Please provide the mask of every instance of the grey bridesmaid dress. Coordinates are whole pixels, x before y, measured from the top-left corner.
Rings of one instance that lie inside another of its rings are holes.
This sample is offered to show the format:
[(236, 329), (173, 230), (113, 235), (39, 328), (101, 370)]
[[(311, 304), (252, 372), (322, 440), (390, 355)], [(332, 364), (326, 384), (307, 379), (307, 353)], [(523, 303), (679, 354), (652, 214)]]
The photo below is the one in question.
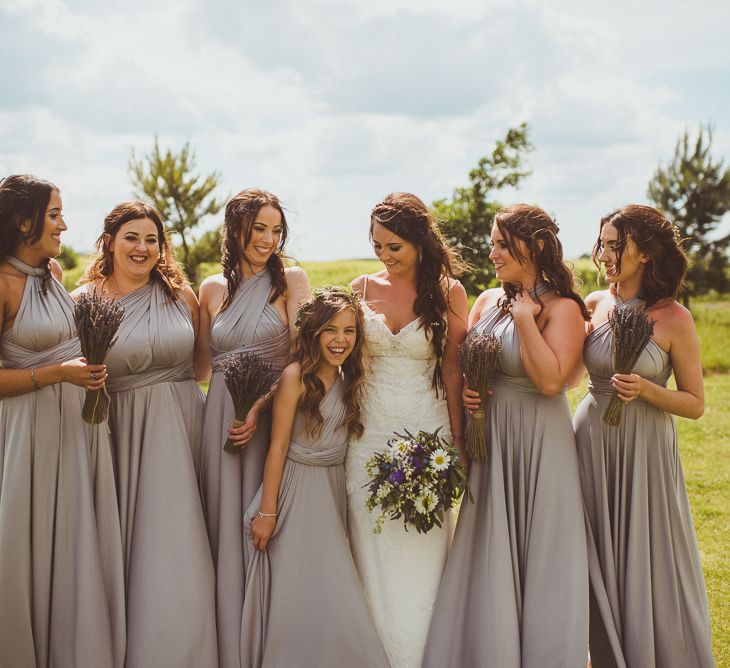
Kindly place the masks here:
[(259, 510), (262, 489), (258, 491), (245, 516), (248, 566), (242, 621), (240, 667), (245, 668), (272, 668), (344, 666), (351, 668), (386, 668), (389, 663), (375, 628), (354, 563), (347, 538), (344, 463), (348, 442), (347, 431), (341, 426), (346, 413), (342, 397), (342, 380), (338, 377), (321, 401), (320, 408), (324, 422), (320, 436), (312, 438), (305, 434), (303, 416), (296, 412), (291, 443), (284, 466), (277, 504), (277, 527), (264, 553), (253, 546), (249, 524)]
[[(120, 527), (116, 499), (112, 455), (106, 425), (90, 426), (80, 418), (86, 391), (70, 383), (57, 383), (29, 393), (0, 400), (0, 667), (92, 666), (121, 668), (124, 664), (125, 648), (124, 586)], [(59, 363), (82, 356), (73, 320), (73, 300), (53, 277), (47, 282), (47, 295), (40, 292), (45, 270), (33, 268), (10, 256), (4, 260), (28, 276), (14, 325), (1, 335), (0, 352), (3, 368), (28, 369)]]
[(119, 299), (126, 312), (115, 343), (106, 359), (111, 400), (109, 421), (117, 469), (117, 483), (124, 551), (127, 598), (127, 668), (193, 666), (203, 668), (217, 666), (214, 585), (214, 572), (193, 460), (194, 442), (199, 439), (204, 398), (193, 378), (192, 365), (194, 334), (190, 310), (182, 297), (173, 301), (157, 280)]
[(210, 338), (213, 357), (213, 372), (206, 401), (200, 464), (200, 474), (206, 521), (216, 572), (216, 603), (220, 667), (239, 667), (240, 638), (246, 564), (244, 556), (245, 542), (243, 517), (262, 481), (264, 464), (270, 437), (270, 411), (261, 415), (255, 434), (240, 454), (228, 454), (222, 449), (234, 416), (232, 400), (224, 382), (221, 363), (227, 354), (240, 351), (256, 352), (271, 362), (278, 372), (287, 364), (290, 353), (290, 338), (288, 329), (276, 309), (269, 301), (273, 287), (269, 272), (265, 270), (246, 279), (240, 284), (229, 307), (214, 318), (211, 324)]
[[(610, 400), (613, 369), (610, 326), (606, 322), (590, 333), (584, 346), (584, 360), (589, 372), (589, 391), (574, 416), (588, 534), (590, 585), (590, 645), (593, 668), (704, 668), (714, 666), (711, 647), (709, 611), (701, 563), (683, 476), (673, 416), (640, 398), (625, 405), (619, 427), (604, 427), (601, 417)], [(669, 356), (651, 340), (638, 360), (634, 372), (664, 387), (672, 372)], [(626, 304), (640, 307), (644, 303), (635, 298)]]
[[(588, 581), (585, 532), (575, 440), (566, 395), (542, 396), (528, 377), (522, 363), (518, 333), (511, 317), (495, 307), (487, 310), (471, 332), (492, 333), (501, 341), (502, 350), (492, 382), (493, 396), (488, 400), (489, 460), (472, 463), (469, 477), (474, 503), (462, 502), (452, 546), (432, 618), (424, 666), (464, 668), (482, 666), (503, 668), (585, 668), (588, 655)], [(542, 294), (547, 286), (537, 286)]]

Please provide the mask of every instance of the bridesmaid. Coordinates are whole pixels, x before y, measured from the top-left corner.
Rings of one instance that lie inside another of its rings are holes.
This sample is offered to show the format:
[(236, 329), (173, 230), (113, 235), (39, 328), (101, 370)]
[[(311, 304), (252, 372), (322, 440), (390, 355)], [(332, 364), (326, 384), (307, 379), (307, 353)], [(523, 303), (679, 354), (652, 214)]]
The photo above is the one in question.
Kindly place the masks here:
[(61, 268), (53, 258), (60, 254), (61, 235), (66, 229), (60, 192), (53, 184), (27, 175), (13, 175), (0, 181), (0, 307), (2, 314), (2, 336), (0, 340), (0, 667), (93, 666), (122, 668), (125, 649), (124, 589), (121, 536), (115, 494), (112, 456), (106, 425), (90, 426), (80, 418), (86, 390), (101, 389), (107, 376), (104, 365), (86, 365), (75, 331), (72, 301), (61, 284)]
[(353, 560), (346, 533), (346, 504), (344, 460), (349, 438), (361, 436), (363, 429), (360, 419), (360, 398), (364, 372), (362, 360), (363, 326), (358, 300), (351, 291), (329, 286), (315, 292), (313, 299), (301, 307), (296, 323), (300, 335), (297, 360), (284, 370), (274, 400), (271, 446), (266, 459), (263, 484), (247, 512), (249, 560), (243, 613), (241, 666), (346, 666), (367, 668), (388, 667), (388, 661), (377, 634)]
[[(230, 429), (234, 414), (232, 401), (224, 383), (220, 363), (225, 356), (235, 351), (254, 351), (271, 361), (277, 370), (282, 371), (290, 359), (290, 343), (299, 304), (310, 296), (307, 275), (298, 267), (284, 268), (282, 259), (288, 228), (283, 209), (275, 194), (249, 188), (236, 195), (226, 206), (223, 229), (222, 254), (223, 273), (208, 278), (200, 285), (201, 331), (199, 342), (199, 376), (206, 379), (212, 372), (205, 410), (200, 468), (200, 475), (209, 537), (216, 569), (218, 642), (221, 667), (239, 666), (241, 625), (246, 565), (243, 517), (262, 481), (264, 464), (270, 436), (270, 416), (266, 410), (271, 397), (256, 404), (242, 427)], [(239, 456), (223, 452), (222, 447), (228, 435), (243, 450)]]
[[(657, 209), (630, 204), (602, 218), (599, 238), (593, 251), (594, 260), (602, 264), (610, 289), (592, 293), (585, 301), (593, 316), (583, 356), (590, 375), (589, 390), (574, 417), (587, 522), (591, 594), (590, 625), (591, 656), (594, 667), (665, 668), (692, 666), (698, 668), (713, 667), (708, 604), (700, 559), (679, 455), (673, 415), (697, 420), (705, 410), (699, 342), (691, 314), (675, 300), (686, 273), (687, 259), (674, 228)], [(618, 305), (645, 309), (649, 318), (655, 320), (654, 335), (631, 374), (614, 374), (608, 313)], [(626, 404), (619, 427), (605, 427), (601, 421), (613, 388)], [(672, 372), (678, 389), (672, 391), (665, 386)]]
[[(476, 299), (468, 320), (473, 333), (494, 333), (503, 346), (493, 381), (488, 416), (489, 460), (472, 463), (469, 480), (475, 503), (463, 503), (432, 621), (424, 666), (443, 667), (481, 666), (563, 668), (585, 666), (588, 654), (588, 581), (585, 534), (576, 451), (565, 387), (581, 356), (587, 310), (573, 288), (573, 277), (563, 261), (556, 223), (541, 209), (519, 203), (497, 212), (491, 234), (493, 246), (490, 256), (503, 287), (487, 290)], [(477, 393), (465, 389), (465, 405), (473, 410), (479, 405)]]
[(116, 342), (107, 356), (111, 400), (109, 421), (116, 462), (118, 498), (121, 518), (127, 598), (127, 668), (147, 666), (194, 666), (203, 668), (217, 666), (214, 595), (214, 573), (195, 472), (193, 449), (200, 436), (204, 398), (193, 377), (193, 353), (198, 321), (198, 303), (173, 257), (159, 212), (139, 201), (118, 204), (105, 218), (104, 230), (97, 242), (98, 254), (87, 269), (81, 282), (86, 283), (73, 294), (94, 290), (118, 301), (125, 313)]

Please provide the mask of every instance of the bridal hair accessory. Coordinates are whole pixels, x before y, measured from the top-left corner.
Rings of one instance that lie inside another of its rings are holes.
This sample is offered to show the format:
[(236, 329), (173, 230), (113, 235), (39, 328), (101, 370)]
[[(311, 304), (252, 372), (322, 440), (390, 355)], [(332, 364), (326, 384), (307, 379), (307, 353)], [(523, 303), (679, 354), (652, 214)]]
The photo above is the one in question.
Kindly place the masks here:
[(311, 299), (304, 302), (300, 305), (296, 315), (295, 328), (297, 332), (301, 332), (303, 324), (311, 313), (315, 304), (320, 303), (330, 304), (342, 307), (350, 307), (357, 311), (360, 307), (360, 299), (357, 293), (353, 290), (351, 286), (327, 285), (313, 289)]

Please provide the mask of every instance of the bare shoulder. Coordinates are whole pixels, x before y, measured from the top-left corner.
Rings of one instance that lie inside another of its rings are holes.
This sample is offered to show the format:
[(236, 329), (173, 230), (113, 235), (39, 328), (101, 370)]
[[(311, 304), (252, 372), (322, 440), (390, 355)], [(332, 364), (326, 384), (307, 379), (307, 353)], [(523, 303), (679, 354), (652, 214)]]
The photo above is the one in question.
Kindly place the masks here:
[(461, 282), (454, 278), (449, 277), (445, 280), (447, 280), (447, 291), (450, 296), (462, 296), (466, 297), (466, 291)]
[(668, 300), (660, 305), (652, 307), (648, 312), (649, 317), (654, 317), (661, 326), (669, 328), (676, 328), (680, 330), (695, 329), (694, 319), (690, 311), (675, 300)]
[(568, 297), (559, 296), (546, 304), (546, 311), (550, 318), (567, 319), (567, 318), (584, 320), (582, 311), (579, 305), (575, 300)]
[(204, 300), (210, 300), (217, 296), (222, 300), (228, 288), (227, 280), (225, 278), (222, 273), (208, 276), (201, 284), (199, 290), (200, 301), (202, 304)]
[(503, 289), (500, 287), (486, 289), (478, 296), (476, 301), (480, 302), (480, 305), (484, 308), (491, 306), (496, 305), (499, 299), (505, 294)]
[(85, 283), (74, 289), (70, 294), (70, 295), (74, 301), (77, 301), (82, 294), (89, 294), (95, 291), (98, 287), (95, 282), (88, 282), (90, 283)]
[(595, 309), (596, 306), (606, 299), (610, 297), (610, 290), (601, 290), (592, 292), (583, 300), (588, 310), (592, 313)]
[(285, 267), (285, 279), (287, 284), (287, 288), (300, 287), (304, 285), (308, 285), (308, 277), (304, 269), (300, 266)]
[(301, 380), (302, 371), (301, 369), (301, 365), (297, 360), (287, 365), (282, 372), (279, 381), (278, 389), (280, 394), (285, 394), (292, 393), (296, 394), (301, 393), (303, 388)]
[(361, 295), (363, 291), (368, 275), (364, 274), (357, 277), (350, 282), (350, 284), (354, 291)]
[(187, 304), (191, 311), (197, 310), (199, 306), (198, 298), (190, 285), (186, 283), (180, 290), (180, 294)]
[(63, 271), (61, 266), (59, 262), (52, 257), (50, 260), (50, 266), (52, 275), (60, 282), (63, 276)]

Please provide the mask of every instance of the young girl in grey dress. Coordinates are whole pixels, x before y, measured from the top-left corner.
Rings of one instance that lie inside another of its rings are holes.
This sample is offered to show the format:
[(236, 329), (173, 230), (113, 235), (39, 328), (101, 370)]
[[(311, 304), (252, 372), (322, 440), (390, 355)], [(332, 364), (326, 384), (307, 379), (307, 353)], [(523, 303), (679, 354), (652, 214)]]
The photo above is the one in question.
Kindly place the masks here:
[(171, 254), (159, 212), (137, 201), (117, 205), (105, 218), (104, 231), (97, 243), (99, 253), (86, 271), (80, 291), (94, 290), (116, 300), (124, 309), (124, 318), (106, 361), (109, 372), (107, 386), (111, 397), (109, 423), (115, 455), (118, 495), (124, 551), (127, 600), (127, 668), (192, 666), (210, 668), (217, 666), (214, 595), (214, 573), (193, 459), (200, 437), (204, 398), (193, 376), (193, 352), (198, 320), (197, 299)]
[[(602, 264), (610, 289), (592, 293), (585, 301), (592, 314), (591, 329), (584, 347), (584, 360), (589, 372), (589, 391), (574, 415), (587, 524), (591, 593), (590, 626), (591, 657), (594, 668), (669, 668), (714, 666), (711, 648), (708, 604), (701, 563), (682, 471), (673, 414), (696, 420), (703, 412), (704, 400), (698, 336), (690, 313), (675, 300), (686, 273), (687, 261), (674, 228), (657, 209), (631, 204), (603, 217), (593, 259)], [(655, 322), (653, 336), (631, 374), (614, 374), (608, 314), (618, 305), (646, 310), (647, 316)], [(626, 404), (618, 427), (603, 426), (602, 417), (614, 389)], [(672, 372), (676, 381), (676, 391), (665, 387)]]
[(362, 316), (356, 299), (350, 291), (329, 287), (316, 291), (312, 300), (301, 307), (296, 323), (300, 335), (297, 359), (283, 371), (274, 400), (271, 444), (266, 460), (263, 483), (246, 514), (248, 565), (242, 622), (240, 666), (249, 667), (280, 667), (361, 666), (365, 668), (388, 667), (388, 662), (367, 606), (348, 543), (346, 525), (344, 462), (349, 438), (361, 436), (360, 397), (364, 373), (362, 361)]
[[(493, 666), (501, 668), (577, 668), (586, 665), (588, 653), (588, 580), (585, 533), (576, 450), (565, 387), (580, 359), (588, 313), (574, 289), (572, 275), (563, 262), (557, 226), (543, 210), (529, 205), (515, 205), (497, 212), (491, 235), (493, 246), (490, 256), (503, 287), (488, 290), (477, 298), (468, 320), (473, 332), (494, 334), (503, 346), (492, 383), (493, 395), (488, 399), (486, 424), (489, 446), (487, 462), (472, 461), (469, 480), (475, 503), (462, 503), (451, 551), (434, 611), (424, 665), (436, 668)], [(479, 403), (471, 390), (465, 392), (465, 406), (475, 408)]]
[[(199, 377), (210, 380), (205, 409), (199, 471), (207, 526), (216, 572), (216, 611), (218, 627), (219, 660), (221, 668), (239, 668), (241, 622), (246, 564), (244, 549), (243, 516), (261, 483), (270, 430), (270, 396), (256, 403), (241, 427), (231, 427), (234, 416), (233, 403), (223, 381), (221, 362), (226, 355), (240, 351), (257, 352), (280, 372), (290, 360), (290, 345), (298, 305), (310, 296), (306, 273), (299, 267), (284, 268), (282, 256), (288, 230), (283, 208), (275, 194), (248, 188), (234, 196), (226, 206), (223, 230), (222, 273), (206, 278), (200, 287), (201, 321), (197, 360)], [(222, 447), (228, 437), (241, 449), (240, 454), (224, 453)]]
[(66, 230), (60, 193), (54, 185), (30, 176), (9, 176), (0, 183), (0, 311), (2, 315), (2, 337), (0, 341), (0, 667), (92, 666), (122, 668), (125, 654), (124, 587), (121, 540), (111, 451), (106, 424), (90, 426), (80, 417), (86, 390), (100, 390), (106, 379), (106, 366), (85, 364), (75, 330), (72, 300), (61, 284), (61, 268), (53, 258), (60, 254), (60, 235)]

